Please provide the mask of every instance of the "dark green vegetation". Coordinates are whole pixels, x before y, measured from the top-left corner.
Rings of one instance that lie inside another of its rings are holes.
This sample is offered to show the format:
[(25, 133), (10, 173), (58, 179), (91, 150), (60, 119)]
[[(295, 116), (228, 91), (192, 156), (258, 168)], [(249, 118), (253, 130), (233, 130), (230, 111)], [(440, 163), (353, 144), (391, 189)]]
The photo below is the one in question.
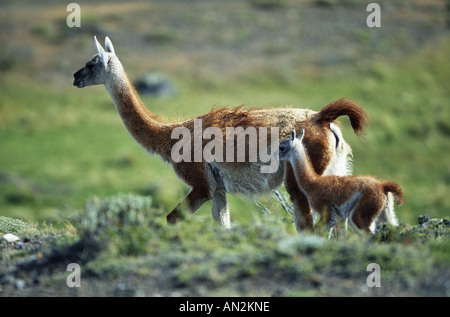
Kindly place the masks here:
[[(79, 2), (82, 9), (82, 28), (67, 28), (65, 6), (52, 1), (5, 1), (0, 4), (0, 213), (0, 233), (16, 233), (22, 239), (13, 245), (1, 244), (1, 284), (4, 294), (115, 294), (117, 284), (136, 285), (128, 295), (402, 295), (448, 295), (449, 263), (448, 223), (450, 176), (449, 38), (444, 1), (382, 1), (382, 28), (370, 29), (365, 24), (367, 3), (363, 1), (248, 1), (105, 2)], [(133, 81), (149, 71), (162, 72), (175, 83), (177, 94), (171, 97), (143, 97), (144, 103), (156, 114), (169, 119), (191, 117), (224, 105), (261, 107), (290, 105), (318, 110), (329, 101), (344, 97), (355, 100), (369, 112), (370, 123), (365, 139), (354, 137), (346, 118), (341, 119), (344, 136), (354, 151), (354, 174), (369, 174), (399, 182), (405, 193), (405, 205), (395, 208), (401, 223), (398, 229), (383, 227), (375, 237), (341, 236), (333, 241), (324, 240), (325, 234), (295, 236), (291, 218), (274, 198), (260, 198), (263, 208), (243, 197), (230, 197), (233, 230), (225, 233), (212, 223), (209, 202), (195, 215), (174, 227), (166, 227), (164, 215), (186, 194), (187, 189), (166, 164), (157, 157), (148, 156), (128, 135), (104, 87), (74, 88), (71, 75), (94, 54), (93, 35), (111, 37), (119, 57)], [(83, 287), (77, 291), (65, 285), (67, 263), (79, 261), (83, 267)], [(379, 263), (382, 270), (382, 289), (371, 289), (365, 285), (367, 263)], [(262, 208), (270, 210), (272, 214), (262, 214)], [(20, 279), (25, 280), (27, 287), (21, 287)], [(128, 197), (116, 193), (134, 193)]]
[[(50, 295), (120, 295), (117, 289), (128, 290), (123, 295), (228, 295), (252, 296), (351, 295), (448, 295), (447, 282), (449, 277), (450, 219), (430, 219), (425, 216), (419, 217), (419, 224), (412, 226), (403, 224), (396, 228), (384, 226), (372, 237), (349, 232), (331, 240), (326, 239), (327, 233), (319, 228), (315, 235), (294, 235), (289, 233), (290, 219), (281, 211), (277, 214), (254, 214), (249, 224), (236, 223), (230, 232), (211, 225), (208, 216), (187, 217), (185, 221), (174, 226), (166, 226), (164, 210), (152, 207), (151, 198), (131, 195), (118, 195), (106, 199), (92, 198), (83, 210), (72, 214), (64, 233), (51, 228), (18, 230), (17, 234), (24, 237), (21, 242), (11, 243), (2, 242), (0, 282), (6, 294), (37, 295), (37, 291)], [(70, 263), (78, 263), (82, 268), (82, 287), (78, 289), (67, 288), (65, 267)], [(365, 282), (369, 274), (366, 270), (368, 263), (378, 263), (381, 269), (381, 288), (369, 288)]]

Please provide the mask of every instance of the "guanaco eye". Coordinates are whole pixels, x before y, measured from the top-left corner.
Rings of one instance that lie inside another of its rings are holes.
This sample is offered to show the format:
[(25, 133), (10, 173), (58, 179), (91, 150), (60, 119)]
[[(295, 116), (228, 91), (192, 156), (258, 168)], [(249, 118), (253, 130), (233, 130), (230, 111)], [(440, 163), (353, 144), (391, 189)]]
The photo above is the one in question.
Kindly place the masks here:
[(283, 144), (280, 144), (279, 148), (280, 152), (285, 152), (287, 150), (287, 146), (286, 145), (282, 143)]
[(94, 66), (94, 63), (88, 62), (89, 63), (85, 63), (87, 64), (85, 65), (88, 70), (92, 70)]
[(94, 56), (94, 58), (87, 62), (86, 65), (85, 65), (88, 70), (93, 70), (94, 66), (99, 62), (99, 58), (98, 56)]

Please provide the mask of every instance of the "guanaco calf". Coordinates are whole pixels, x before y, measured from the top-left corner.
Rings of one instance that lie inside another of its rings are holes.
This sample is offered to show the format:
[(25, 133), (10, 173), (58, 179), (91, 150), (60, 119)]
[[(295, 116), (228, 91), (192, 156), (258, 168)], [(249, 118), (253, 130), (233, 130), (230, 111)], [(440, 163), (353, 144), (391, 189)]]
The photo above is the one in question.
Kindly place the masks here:
[(345, 176), (339, 176), (331, 175), (323, 176), (316, 173), (305, 150), (302, 141), (305, 135), (305, 129), (302, 129), (298, 137), (295, 137), (295, 130), (291, 131), (289, 138), (280, 143), (279, 152), (280, 160), (288, 160), (293, 168), (299, 186), (307, 198), (312, 209), (324, 217), (331, 234), (334, 227), (337, 223), (337, 217), (348, 219), (353, 226), (370, 233), (374, 233), (376, 220), (389, 222), (394, 225), (398, 224), (394, 211), (392, 202), (393, 198), (389, 193), (393, 193), (396, 198), (397, 205), (401, 205), (403, 200), (403, 192), (395, 182), (380, 180), (372, 176), (361, 175)]

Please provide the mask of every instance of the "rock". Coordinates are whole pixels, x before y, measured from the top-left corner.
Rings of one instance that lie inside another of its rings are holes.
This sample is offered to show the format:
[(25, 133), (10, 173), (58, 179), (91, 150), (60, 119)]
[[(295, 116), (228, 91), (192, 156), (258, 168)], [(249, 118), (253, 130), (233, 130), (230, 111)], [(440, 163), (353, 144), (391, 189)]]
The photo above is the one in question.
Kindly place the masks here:
[(421, 225), (430, 221), (430, 218), (426, 215), (420, 215), (418, 218), (418, 224)]
[(25, 288), (26, 284), (26, 282), (25, 281), (21, 279), (17, 279), (14, 284), (16, 285), (14, 286), (18, 289), (22, 289)]
[(15, 236), (17, 235), (12, 234), (8, 234), (10, 233), (3, 235), (2, 240), (4, 240), (10, 243), (15, 242), (19, 240), (19, 237)]
[(175, 95), (176, 91), (175, 87), (169, 79), (163, 75), (158, 73), (147, 73), (143, 77), (136, 81), (135, 86), (137, 90), (140, 94), (155, 96), (171, 96)]

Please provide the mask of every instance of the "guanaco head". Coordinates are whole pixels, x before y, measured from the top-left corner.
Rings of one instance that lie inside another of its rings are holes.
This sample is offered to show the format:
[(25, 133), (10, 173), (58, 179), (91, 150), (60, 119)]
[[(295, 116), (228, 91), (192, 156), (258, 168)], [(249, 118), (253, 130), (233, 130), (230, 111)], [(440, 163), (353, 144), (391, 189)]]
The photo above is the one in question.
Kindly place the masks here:
[(289, 138), (281, 142), (279, 146), (279, 156), (280, 160), (290, 160), (295, 154), (295, 153), (294, 149), (297, 147), (301, 147), (303, 138), (304, 137), (305, 129), (302, 129), (298, 136), (296, 138), (296, 133), (295, 129), (293, 129), (290, 134)]
[(73, 85), (82, 88), (88, 86), (94, 85), (105, 84), (106, 80), (111, 69), (111, 60), (117, 59), (112, 42), (107, 36), (105, 39), (105, 49), (101, 46), (94, 35), (95, 45), (97, 50), (97, 54), (96, 54), (86, 63), (84, 67), (79, 70), (73, 75), (74, 77)]

